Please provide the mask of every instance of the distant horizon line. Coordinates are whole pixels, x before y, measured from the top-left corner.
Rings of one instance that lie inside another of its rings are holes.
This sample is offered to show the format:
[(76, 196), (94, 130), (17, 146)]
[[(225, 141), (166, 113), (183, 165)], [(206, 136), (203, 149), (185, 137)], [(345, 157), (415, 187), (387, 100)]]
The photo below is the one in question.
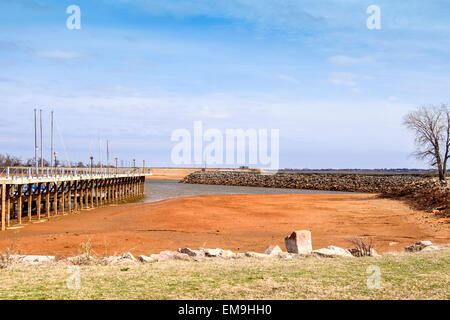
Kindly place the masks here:
[[(431, 172), (436, 171), (436, 169), (414, 168), (311, 168), (281, 168), (273, 171), (391, 171), (400, 172), (411, 171), (424, 172), (422, 171)], [(264, 170), (271, 171), (270, 169), (259, 168), (255, 168), (247, 166), (237, 167), (189, 167), (167, 166), (145, 166), (145, 168), (172, 169), (204, 169), (208, 170), (215, 169), (225, 170), (229, 169), (236, 170)], [(23, 165), (17, 166), (1, 166), (1, 167), (34, 168), (34, 165), (29, 166)], [(110, 167), (111, 168), (115, 168), (115, 166), (111, 164), (102, 164), (104, 168)], [(77, 166), (63, 166), (59, 165), (55, 167), (62, 168), (71, 168)], [(119, 168), (134, 168), (134, 166), (116, 166)], [(136, 169), (143, 166), (135, 165)], [(100, 165), (96, 164), (93, 167), (97, 168)], [(52, 168), (49, 166), (44, 166), (44, 168)], [(84, 165), (84, 167), (91, 167), (88, 165)], [(40, 166), (37, 167), (41, 168)]]

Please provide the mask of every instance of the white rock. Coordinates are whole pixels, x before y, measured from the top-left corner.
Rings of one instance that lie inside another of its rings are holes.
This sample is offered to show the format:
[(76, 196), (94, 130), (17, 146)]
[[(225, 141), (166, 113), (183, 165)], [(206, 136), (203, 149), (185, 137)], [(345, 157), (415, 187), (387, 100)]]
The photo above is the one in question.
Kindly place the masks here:
[(235, 255), (232, 251), (228, 250), (218, 249), (220, 248), (216, 248), (212, 249), (204, 249), (204, 254), (205, 252), (206, 257), (215, 257), (230, 258), (234, 258), (235, 256)]
[(203, 257), (205, 256), (205, 252), (201, 250), (193, 250), (189, 248), (187, 248), (181, 249), (181, 248), (177, 250), (179, 251), (177, 252), (181, 253), (189, 255), (187, 256), (196, 257)]
[(121, 257), (122, 260), (129, 260), (135, 262), (137, 262), (137, 259), (129, 252), (124, 254)]
[[(37, 265), (50, 264), (55, 262), (55, 257), (53, 256), (49, 256), (29, 255), (24, 255), (20, 256), (21, 255), (17, 256), (16, 255), (17, 261), (27, 264), (32, 265)], [(15, 260), (15, 258), (12, 259)]]
[(312, 251), (312, 253), (318, 256), (332, 258), (340, 257), (353, 258), (354, 256), (347, 250), (339, 247), (333, 246), (329, 246), (326, 248), (324, 248)]
[(228, 250), (224, 250), (221, 255), (220, 257), (222, 258), (229, 259), (233, 259), (235, 257), (235, 253), (231, 252), (233, 251)]
[(273, 256), (266, 254), (254, 252), (247, 252), (245, 253), (246, 257), (257, 258), (269, 258), (273, 257)]
[(277, 256), (281, 254), (282, 254), (282, 252), (281, 248), (277, 245), (276, 246), (270, 245), (272, 246), (267, 247), (263, 254), (266, 254), (272, 256)]
[(382, 256), (378, 254), (374, 248), (371, 248), (370, 255), (371, 256), (373, 257), (377, 257)]
[(438, 246), (434, 245), (429, 245), (431, 246), (428, 246), (422, 249), (421, 252), (426, 252), (440, 250), (442, 249)]
[(166, 261), (171, 260), (189, 260), (189, 256), (187, 254), (181, 253), (174, 251), (162, 251), (158, 256), (158, 262)]
[(218, 257), (222, 254), (223, 250), (221, 249), (216, 248), (214, 249), (205, 249), (205, 255), (208, 257)]
[(285, 245), (288, 253), (293, 253), (307, 255), (311, 254), (312, 251), (311, 232), (307, 230), (303, 230), (299, 231), (295, 231), (289, 236), (285, 238)]
[(108, 257), (104, 260), (107, 264), (116, 265), (125, 265), (134, 264), (138, 262), (138, 261), (132, 254), (128, 252), (120, 256), (112, 256)]
[(150, 256), (140, 255), (138, 258), (139, 261), (143, 263), (152, 263), (154, 262), (158, 260), (156, 259), (155, 259)]
[(283, 252), (279, 254), (278, 253), (277, 257), (287, 259), (293, 259), (295, 255), (296, 258), (302, 258), (306, 257), (304, 255), (292, 254), (285, 252)]

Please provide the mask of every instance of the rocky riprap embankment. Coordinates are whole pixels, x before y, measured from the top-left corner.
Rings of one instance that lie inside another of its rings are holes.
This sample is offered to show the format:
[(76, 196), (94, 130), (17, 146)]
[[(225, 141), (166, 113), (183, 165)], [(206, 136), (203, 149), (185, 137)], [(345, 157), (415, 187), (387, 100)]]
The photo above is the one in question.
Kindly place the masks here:
[(388, 192), (392, 189), (402, 187), (410, 183), (414, 183), (428, 178), (418, 175), (374, 174), (332, 173), (294, 173), (282, 172), (271, 175), (249, 172), (241, 172), (220, 171), (216, 172), (195, 172), (187, 176), (179, 182), (184, 183), (219, 185), (265, 187), (330, 191), (376, 193)]
[(382, 192), (381, 196), (383, 197), (403, 200), (407, 202), (417, 209), (432, 211), (437, 214), (444, 217), (450, 217), (450, 182), (440, 182), (436, 180), (427, 179), (413, 182), (404, 185), (391, 188)]

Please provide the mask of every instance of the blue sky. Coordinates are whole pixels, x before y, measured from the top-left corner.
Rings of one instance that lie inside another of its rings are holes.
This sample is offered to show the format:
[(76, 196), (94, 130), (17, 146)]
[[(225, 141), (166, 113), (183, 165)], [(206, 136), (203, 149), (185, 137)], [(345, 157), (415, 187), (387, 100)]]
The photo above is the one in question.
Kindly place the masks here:
[[(414, 147), (413, 138), (401, 125), (403, 115), (419, 105), (449, 101), (450, 73), (450, 13), (448, 1), (320, 0), (297, 1), (287, 0), (111, 0), (85, 1), (3, 0), (0, 4), (0, 106), (3, 116), (0, 125), (0, 152), (17, 154), (25, 159), (33, 156), (33, 108), (43, 108), (48, 126), (49, 111), (54, 109), (61, 137), (57, 134), (56, 147), (64, 160), (87, 161), (91, 152), (98, 154), (98, 139), (110, 139), (112, 152), (121, 159), (144, 159), (152, 166), (171, 166), (170, 152), (174, 144), (170, 139), (173, 129), (184, 128), (192, 130), (194, 120), (202, 120), (205, 128), (280, 129), (280, 166), (303, 168), (346, 168), (427, 167), (409, 156)], [(66, 29), (66, 8), (73, 3), (81, 8), (81, 30)], [(368, 30), (366, 8), (377, 4), (381, 9), (381, 30)]]

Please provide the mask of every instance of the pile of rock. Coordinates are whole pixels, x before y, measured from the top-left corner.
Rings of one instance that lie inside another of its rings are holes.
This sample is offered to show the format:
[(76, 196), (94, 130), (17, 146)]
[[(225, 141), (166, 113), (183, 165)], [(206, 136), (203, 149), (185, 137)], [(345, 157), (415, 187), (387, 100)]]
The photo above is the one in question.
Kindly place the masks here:
[(408, 201), (413, 206), (418, 209), (432, 211), (438, 215), (446, 217), (450, 217), (450, 183), (441, 182), (434, 180), (427, 179), (427, 180), (416, 181), (404, 185), (391, 188), (383, 191), (382, 194), (383, 197), (404, 200)]
[(101, 259), (100, 264), (109, 265), (117, 265), (119, 266), (133, 264), (137, 263), (138, 261), (132, 254), (128, 252), (120, 256), (113, 256)]
[(428, 240), (424, 240), (426, 241), (419, 241), (409, 246), (405, 247), (405, 251), (410, 252), (426, 251), (430, 251), (439, 249), (439, 247), (438, 246), (434, 246), (432, 242)]
[(199, 184), (264, 187), (334, 191), (375, 193), (388, 192), (392, 189), (402, 187), (408, 184), (430, 179), (418, 174), (406, 174), (402, 175), (398, 174), (379, 174), (347, 173), (307, 173), (281, 172), (271, 175), (267, 175), (256, 172), (236, 172), (230, 171), (202, 172), (198, 171), (190, 174), (179, 182), (184, 183)]
[[(235, 253), (229, 250), (225, 250), (217, 248), (211, 249), (200, 248), (196, 250), (188, 248), (179, 249), (175, 252), (171, 251), (164, 251), (159, 254), (155, 254), (148, 256), (139, 256), (138, 260), (145, 263), (150, 263), (171, 260), (202, 260), (206, 258), (238, 259), (246, 257), (251, 258), (259, 258), (263, 259), (270, 258), (276, 258), (289, 259), (306, 257), (311, 256), (331, 258), (352, 258), (359, 255), (350, 249), (345, 249), (333, 246), (316, 250), (312, 250), (311, 232), (306, 230), (295, 231), (285, 238), (286, 253), (278, 245), (271, 245), (262, 253), (255, 252)], [(377, 256), (375, 250), (373, 250), (371, 256)]]
[(1, 256), (0, 262), (0, 266), (39, 266), (50, 265), (54, 264), (56, 260), (54, 256), (29, 255), (24, 255), (6, 254)]
[[(316, 250), (312, 250), (311, 232), (307, 230), (295, 231), (285, 238), (286, 253), (278, 245), (271, 245), (262, 253), (255, 252), (235, 253), (231, 251), (218, 248), (200, 248), (196, 250), (188, 248), (179, 249), (176, 251), (163, 251), (158, 254), (152, 254), (148, 256), (140, 255), (137, 259), (130, 253), (126, 253), (119, 256), (112, 256), (98, 259), (86, 254), (68, 258), (57, 261), (54, 256), (18, 255), (14, 255), (8, 254), (0, 256), (0, 267), (31, 266), (46, 266), (58, 264), (65, 265), (111, 265), (124, 266), (140, 263), (153, 263), (174, 260), (194, 261), (204, 260), (210, 258), (217, 258), (233, 260), (243, 258), (249, 258), (268, 259), (272, 258), (289, 259), (309, 257), (313, 256), (323, 258), (347, 258), (362, 257), (361, 253), (356, 249), (345, 249), (334, 246), (330, 246)], [(434, 246), (431, 241), (419, 241), (404, 249), (409, 252), (428, 251), (446, 249), (450, 249), (450, 246)], [(379, 256), (373, 248), (370, 252), (370, 256)]]

